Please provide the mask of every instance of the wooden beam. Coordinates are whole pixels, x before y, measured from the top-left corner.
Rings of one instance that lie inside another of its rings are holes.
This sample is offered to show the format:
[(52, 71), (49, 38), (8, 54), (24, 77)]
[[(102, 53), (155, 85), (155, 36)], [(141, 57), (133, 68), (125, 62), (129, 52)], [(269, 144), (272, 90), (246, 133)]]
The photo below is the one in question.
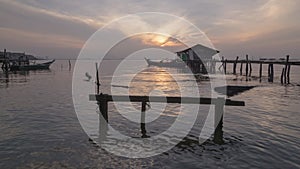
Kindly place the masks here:
[[(88, 96), (90, 101), (107, 102), (156, 102), (160, 102), (175, 103), (194, 104), (217, 104), (217, 98), (206, 98), (200, 97), (202, 98), (188, 97), (175, 97), (165, 96), (167, 97), (159, 96), (140, 96), (132, 95), (128, 96), (122, 95), (114, 95), (102, 94), (96, 95), (92, 94)], [(245, 102), (243, 101), (235, 101), (228, 99), (225, 100), (225, 105), (228, 106), (245, 106)]]

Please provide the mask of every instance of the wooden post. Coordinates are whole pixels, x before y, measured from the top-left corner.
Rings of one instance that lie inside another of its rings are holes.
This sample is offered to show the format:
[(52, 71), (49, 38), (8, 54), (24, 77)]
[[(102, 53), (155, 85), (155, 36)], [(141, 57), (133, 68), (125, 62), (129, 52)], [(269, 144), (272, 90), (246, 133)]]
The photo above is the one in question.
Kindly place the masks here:
[(284, 83), (287, 84), (287, 72), (289, 59), (289, 55), (286, 56), (286, 61), (284, 73)]
[(248, 76), (248, 55), (246, 55), (246, 79)]
[(224, 98), (218, 98), (216, 103), (215, 104), (215, 125), (216, 127), (214, 133), (214, 137), (213, 139), (214, 143), (218, 144), (222, 144), (224, 143), (223, 138), (223, 129), (222, 131), (223, 125), (223, 117), (225, 101)]
[(99, 114), (99, 143), (101, 143), (106, 140), (107, 136), (108, 128), (108, 112), (107, 114), (108, 108), (108, 102), (104, 100), (101, 100), (97, 102), (101, 114)]
[(260, 68), (259, 73), (260, 83), (262, 80), (262, 62), (260, 62)]
[(96, 83), (95, 81), (96, 85), (96, 94), (99, 94), (100, 92), (100, 85), (99, 78), (98, 65), (99, 64), (95, 63), (96, 65)]
[(145, 119), (146, 106), (146, 102), (144, 101), (142, 101), (141, 114), (141, 121), (140, 126), (141, 124), (141, 130), (142, 138), (147, 138), (148, 136), (146, 134)]
[(215, 75), (216, 71), (216, 60), (214, 60), (213, 63), (213, 72)]
[(249, 64), (249, 69), (250, 67), (249, 73), (249, 77), (251, 77), (252, 73), (252, 65), (250, 61)]
[(287, 73), (287, 83), (290, 84), (290, 69), (291, 65), (289, 63)]
[(271, 82), (271, 64), (269, 64), (268, 69), (268, 82)]
[(4, 63), (3, 61), (4, 66), (4, 70), (7, 71), (8, 71), (9, 65), (8, 67), (9, 61), (8, 62), (9, 58), (6, 58), (6, 49), (4, 49)]
[(240, 74), (242, 77), (243, 67), (243, 62), (241, 62), (240, 70)]
[(71, 61), (69, 59), (68, 63), (69, 61), (69, 71), (71, 71)]
[(237, 64), (239, 57), (240, 56), (237, 56), (234, 64), (233, 65), (233, 74), (236, 74), (236, 70)]
[(274, 74), (274, 69), (273, 64), (270, 64), (270, 71), (271, 69), (270, 76), (270, 82), (272, 82), (273, 84)]
[(102, 96), (98, 104), (100, 105), (100, 111), (103, 118), (104, 118), (107, 123), (108, 121), (108, 103), (107, 96), (109, 95), (105, 94), (106, 95), (102, 94)]
[(228, 73), (227, 72), (227, 59), (225, 59), (224, 66), (224, 74)]
[(283, 84), (284, 80), (284, 78), (283, 80), (285, 69), (284, 71), (285, 68), (282, 69), (281, 78), (281, 84)]

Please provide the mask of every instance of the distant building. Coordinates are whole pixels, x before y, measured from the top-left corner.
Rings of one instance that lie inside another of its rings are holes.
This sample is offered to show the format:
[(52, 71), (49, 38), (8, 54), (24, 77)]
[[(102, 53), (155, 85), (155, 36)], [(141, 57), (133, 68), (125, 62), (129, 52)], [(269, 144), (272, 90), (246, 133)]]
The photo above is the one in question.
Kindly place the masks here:
[[(24, 57), (24, 56), (30, 60), (37, 60), (37, 58), (36, 57), (32, 55), (28, 55), (24, 53), (16, 52), (6, 52), (6, 58), (10, 60), (18, 60), (20, 58)], [(0, 60), (4, 60), (5, 59), (4, 52), (2, 51), (0, 51)]]

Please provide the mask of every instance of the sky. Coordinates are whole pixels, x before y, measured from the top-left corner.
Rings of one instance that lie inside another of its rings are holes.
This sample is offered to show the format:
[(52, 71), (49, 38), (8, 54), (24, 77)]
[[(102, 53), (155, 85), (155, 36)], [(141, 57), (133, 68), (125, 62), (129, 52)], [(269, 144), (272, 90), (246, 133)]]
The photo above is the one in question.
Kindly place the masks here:
[[(18, 0), (0, 0), (0, 46), (1, 50), (5, 48), (10, 51), (19, 51), (43, 57), (47, 56), (58, 59), (75, 59), (78, 55), (87, 40), (99, 29), (103, 27), (112, 21), (130, 14), (145, 12), (159, 12), (174, 15), (186, 19), (204, 32), (221, 55), (227, 58), (243, 57), (247, 54), (254, 58), (265, 57), (272, 57), (279, 58), (289, 54), (292, 59), (300, 59), (300, 22), (299, 18), (300, 0), (254, 0), (250, 1), (238, 0), (221, 0), (217, 1), (205, 0), (191, 0), (187, 1), (177, 0), (154, 0), (150, 1), (132, 0), (87, 0), (83, 1), (77, 0)], [(162, 45), (169, 46), (176, 45), (176, 39), (160, 36), (142, 36), (145, 38), (137, 43), (152, 43), (161, 47)], [(161, 23), (157, 29), (169, 31), (173, 30), (181, 36), (185, 36), (184, 25), (179, 25), (167, 23)], [(136, 22), (133, 32), (137, 29), (142, 29), (144, 25), (140, 22)], [(128, 27), (122, 26), (120, 31), (125, 34)], [(170, 25), (174, 28), (170, 30)]]

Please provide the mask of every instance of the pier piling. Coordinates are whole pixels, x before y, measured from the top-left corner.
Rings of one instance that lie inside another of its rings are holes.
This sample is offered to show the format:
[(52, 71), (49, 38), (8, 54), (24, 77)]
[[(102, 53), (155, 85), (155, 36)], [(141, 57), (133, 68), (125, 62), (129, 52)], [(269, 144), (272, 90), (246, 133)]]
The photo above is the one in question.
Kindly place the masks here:
[(224, 66), (224, 74), (227, 74), (227, 59), (225, 59)]
[(233, 65), (233, 74), (236, 74), (236, 70), (237, 64), (239, 57), (240, 56), (237, 56), (235, 61)]
[(284, 72), (284, 84), (287, 84), (287, 72), (289, 59), (289, 55), (287, 55), (286, 58), (286, 60)]
[(260, 83), (262, 80), (262, 62), (260, 64), (259, 75)]
[(281, 78), (281, 84), (285, 83), (284, 82), (284, 78), (283, 80), (284, 76), (285, 68), (282, 69)]
[(246, 79), (248, 79), (248, 68), (249, 70), (248, 65), (248, 55), (246, 55), (246, 71), (245, 69), (246, 73)]
[(240, 74), (242, 77), (243, 73), (243, 62), (241, 62), (240, 69)]
[(290, 84), (290, 69), (291, 65), (288, 65), (287, 76), (287, 83)]
[(147, 137), (146, 133), (146, 129), (145, 122), (146, 124), (145, 120), (146, 106), (146, 102), (144, 101), (142, 101), (141, 114), (141, 124), (140, 122), (141, 127), (140, 125), (141, 130), (142, 138), (146, 138)]
[(223, 98), (217, 98), (217, 103), (215, 105), (215, 126), (216, 124), (215, 128), (213, 140), (216, 144), (222, 144), (224, 143), (223, 138), (223, 129), (222, 131), (223, 125), (223, 115), (224, 111), (225, 99)]

